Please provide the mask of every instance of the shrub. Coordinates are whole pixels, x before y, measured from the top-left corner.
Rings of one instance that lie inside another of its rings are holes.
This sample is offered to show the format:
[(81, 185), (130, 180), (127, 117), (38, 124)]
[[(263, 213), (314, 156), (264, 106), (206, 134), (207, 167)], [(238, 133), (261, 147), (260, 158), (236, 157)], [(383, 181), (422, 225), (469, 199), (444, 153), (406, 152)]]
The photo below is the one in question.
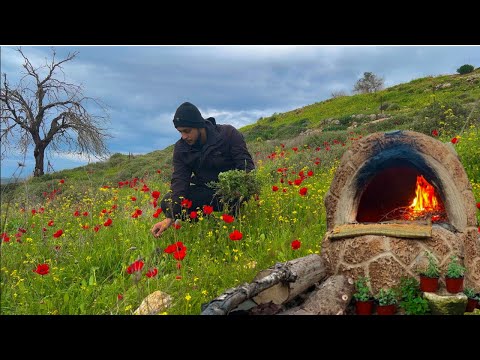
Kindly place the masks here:
[(463, 277), (466, 270), (466, 268), (461, 265), (457, 256), (452, 255), (450, 258), (451, 259), (448, 265), (447, 270), (446, 277), (451, 278), (459, 278)]
[(438, 262), (431, 252), (427, 251), (425, 251), (425, 255), (426, 255), (428, 260), (428, 264), (426, 268), (420, 272), (420, 274), (430, 278), (438, 278), (440, 275), (439, 267), (438, 266)]
[(400, 305), (405, 311), (406, 315), (424, 315), (429, 313), (430, 311), (427, 300), (421, 297), (421, 293), (419, 287), (419, 283), (416, 279), (409, 277), (403, 277), (400, 281), (400, 299), (401, 297)]
[(358, 301), (367, 301), (371, 299), (371, 295), (370, 290), (368, 286), (369, 278), (367, 277), (361, 276), (356, 280), (355, 285), (356, 291), (353, 295), (354, 298)]
[(378, 304), (382, 306), (391, 305), (398, 303), (397, 302), (397, 296), (394, 290), (392, 289), (384, 289), (382, 288), (377, 295), (376, 298), (378, 300)]
[(470, 73), (474, 71), (474, 66), (467, 64), (465, 64), (463, 65), (457, 69), (457, 73), (462, 74), (460, 75)]

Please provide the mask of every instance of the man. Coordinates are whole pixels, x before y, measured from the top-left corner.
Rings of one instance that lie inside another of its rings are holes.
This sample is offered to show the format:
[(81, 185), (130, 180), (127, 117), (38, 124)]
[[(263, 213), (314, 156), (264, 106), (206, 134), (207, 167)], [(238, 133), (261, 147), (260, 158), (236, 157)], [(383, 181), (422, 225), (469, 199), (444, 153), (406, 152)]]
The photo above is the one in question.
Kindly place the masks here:
[(212, 181), (218, 181), (219, 173), (234, 169), (250, 171), (255, 168), (253, 160), (247, 148), (243, 135), (231, 125), (216, 125), (214, 118), (204, 119), (197, 107), (189, 102), (185, 102), (179, 106), (175, 113), (173, 121), (174, 125), (181, 135), (181, 139), (176, 142), (173, 153), (173, 172), (171, 182), (171, 192), (167, 193), (162, 200), (161, 207), (166, 217), (163, 221), (158, 222), (152, 227), (151, 232), (157, 238), (178, 219), (182, 216), (182, 208), (187, 208), (188, 214), (198, 208), (202, 209), (204, 205), (212, 206), (214, 211), (222, 210), (220, 200), (215, 195), (215, 190), (205, 185)]

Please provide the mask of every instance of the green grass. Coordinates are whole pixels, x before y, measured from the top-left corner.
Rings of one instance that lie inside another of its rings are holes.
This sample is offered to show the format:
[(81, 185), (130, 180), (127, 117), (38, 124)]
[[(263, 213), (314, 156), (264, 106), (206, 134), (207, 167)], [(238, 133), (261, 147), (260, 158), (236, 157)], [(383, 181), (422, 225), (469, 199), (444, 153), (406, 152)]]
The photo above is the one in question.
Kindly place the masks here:
[[(23, 183), (2, 188), (2, 230), (10, 239), (1, 243), (0, 283), (1, 287), (1, 314), (131, 314), (146, 296), (158, 289), (173, 296), (172, 306), (164, 312), (171, 314), (200, 314), (201, 306), (228, 289), (252, 280), (258, 272), (276, 263), (319, 252), (326, 229), (324, 199), (341, 156), (350, 145), (368, 133), (402, 128), (430, 134), (434, 128), (440, 132), (440, 140), (447, 142), (455, 135), (461, 140), (454, 146), (471, 182), (476, 201), (480, 201), (480, 116), (459, 100), (480, 97), (477, 88), (460, 98), (461, 93), (451, 88), (464, 87), (461, 76), (445, 76), (440, 78), (420, 79), (382, 91), (387, 102), (401, 106), (389, 120), (373, 123), (368, 119), (351, 118), (353, 114), (374, 112), (374, 95), (360, 95), (336, 99), (306, 107), (299, 113), (276, 114), (274, 120), (263, 119), (260, 123), (279, 133), (297, 131), (309, 127), (323, 130), (294, 138), (267, 140), (252, 130), (260, 125), (252, 125), (248, 147), (254, 156), (262, 186), (259, 200), (250, 199), (242, 209), (240, 217), (227, 224), (221, 218), (221, 212), (201, 217), (197, 223), (183, 222), (180, 230), (170, 229), (157, 240), (149, 233), (151, 226), (164, 217), (154, 218), (152, 191), (159, 190), (162, 197), (168, 189), (172, 167), (171, 162), (172, 148), (132, 157), (115, 153), (108, 161), (46, 175)], [(424, 92), (432, 82), (442, 83), (451, 81), (450, 96), (440, 103), (441, 91), (436, 92), (437, 102), (431, 104), (431, 94)], [(187, 247), (186, 257), (180, 261), (163, 251), (167, 246), (179, 241)], [(127, 274), (127, 267), (140, 258), (145, 264), (140, 274)], [(338, 116), (339, 128), (319, 126), (325, 118)], [(38, 264), (49, 264), (49, 273), (43, 276), (34, 272)], [(293, 181), (311, 170), (314, 174), (305, 178), (300, 185), (289, 185), (288, 180)], [(240, 241), (231, 241), (228, 235), (236, 229), (244, 235)], [(302, 241), (299, 250), (291, 249), (291, 242), (296, 239)], [(151, 279), (146, 276), (147, 270), (158, 269), (158, 274)], [(52, 235), (60, 228), (64, 232), (58, 239)], [(344, 129), (354, 121), (358, 122), (356, 128)], [(308, 188), (307, 194), (303, 196), (298, 191), (303, 187)], [(143, 213), (136, 218), (131, 216), (140, 208)], [(286, 176), (282, 177), (279, 168), (287, 168)], [(139, 178), (134, 187), (129, 186), (135, 177)], [(107, 219), (113, 220), (110, 226), (103, 225)], [(144, 185), (149, 187), (148, 191), (141, 191)], [(120, 187), (118, 182), (130, 182)], [(47, 198), (55, 190), (52, 199)]]

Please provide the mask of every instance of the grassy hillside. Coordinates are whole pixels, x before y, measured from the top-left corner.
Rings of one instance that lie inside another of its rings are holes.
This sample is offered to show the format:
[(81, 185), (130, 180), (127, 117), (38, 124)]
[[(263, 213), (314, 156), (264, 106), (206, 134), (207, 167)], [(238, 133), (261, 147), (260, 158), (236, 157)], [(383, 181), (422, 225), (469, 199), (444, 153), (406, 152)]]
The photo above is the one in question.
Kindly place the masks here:
[[(275, 114), (243, 129), (257, 168), (255, 173), (261, 184), (260, 197), (250, 199), (233, 222), (224, 221), (221, 213), (206, 214), (200, 209), (188, 214), (199, 221), (183, 220), (180, 228), (168, 230), (157, 240), (149, 232), (153, 224), (162, 219), (154, 197), (168, 192), (171, 173), (172, 147), (144, 155), (130, 156), (115, 154), (107, 161), (49, 174), (20, 183), (2, 186), (0, 296), (0, 314), (131, 314), (148, 294), (160, 289), (172, 296), (171, 306), (162, 312), (168, 314), (200, 314), (202, 305), (228, 289), (251, 280), (260, 271), (274, 264), (321, 251), (321, 243), (326, 231), (326, 215), (323, 201), (343, 152), (360, 138), (372, 132), (396, 129), (409, 129), (431, 134), (435, 130), (439, 140), (449, 143), (454, 136), (460, 140), (454, 145), (471, 182), (476, 201), (480, 203), (480, 74), (478, 70), (473, 74), (420, 79), (393, 87), (376, 94), (348, 96), (329, 100), (283, 114)], [(181, 259), (164, 250), (179, 241), (186, 250)], [(236, 229), (243, 237), (234, 241), (231, 236)], [(383, 97), (383, 114), (379, 107), (379, 96)]]

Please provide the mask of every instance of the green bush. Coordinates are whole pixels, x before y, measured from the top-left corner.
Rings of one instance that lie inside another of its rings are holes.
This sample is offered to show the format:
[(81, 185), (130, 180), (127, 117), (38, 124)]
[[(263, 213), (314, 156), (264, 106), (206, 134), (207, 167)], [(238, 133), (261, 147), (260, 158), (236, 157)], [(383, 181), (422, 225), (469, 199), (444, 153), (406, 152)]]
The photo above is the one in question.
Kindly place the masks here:
[(406, 315), (427, 315), (430, 311), (427, 300), (421, 297), (421, 293), (419, 287), (419, 281), (411, 277), (402, 277), (400, 281), (399, 287), (400, 297), (401, 298), (400, 305), (405, 311)]
[(361, 276), (355, 281), (355, 285), (356, 291), (353, 295), (354, 298), (358, 301), (367, 301), (371, 299), (371, 295), (370, 290), (368, 286), (369, 278), (367, 277)]
[(393, 289), (384, 289), (382, 288), (379, 292), (376, 297), (377, 300), (379, 305), (383, 306), (396, 304), (397, 302), (397, 295)]
[(467, 64), (465, 64), (463, 65), (457, 69), (457, 73), (461, 74), (461, 75), (473, 72), (474, 70), (474, 66)]
[(459, 278), (463, 277), (466, 270), (466, 268), (461, 265), (457, 256), (452, 255), (450, 258), (450, 261), (448, 265), (447, 270), (446, 277), (451, 278)]

